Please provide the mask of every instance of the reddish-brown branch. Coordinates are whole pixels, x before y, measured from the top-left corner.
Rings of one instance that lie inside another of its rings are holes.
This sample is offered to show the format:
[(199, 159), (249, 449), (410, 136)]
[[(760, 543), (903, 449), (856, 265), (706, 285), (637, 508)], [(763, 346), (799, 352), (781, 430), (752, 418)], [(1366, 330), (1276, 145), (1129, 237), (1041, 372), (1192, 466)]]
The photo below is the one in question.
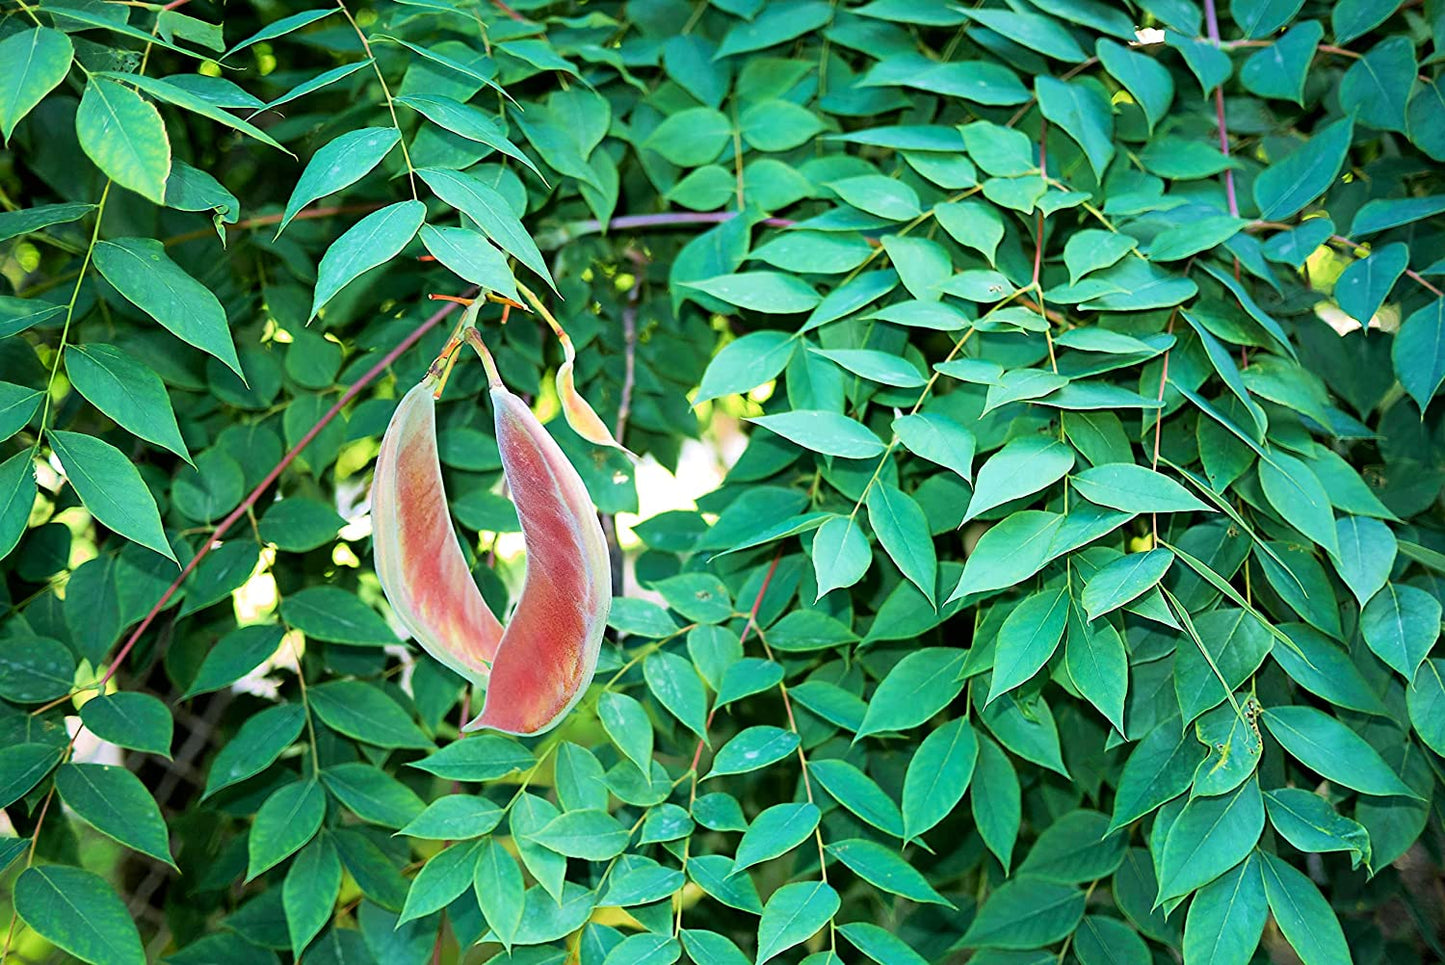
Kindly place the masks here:
[(421, 323), (374, 366), (343, 392), (340, 398), (311, 428), (246, 497), (215, 529), (131, 634), (116, 655), (98, 685), (102, 691), (139, 640), (181, 585), (218, 540), (247, 512), (280, 475), (352, 398), (385, 371), (393, 362), (456, 309), (455, 303), (448, 303)]

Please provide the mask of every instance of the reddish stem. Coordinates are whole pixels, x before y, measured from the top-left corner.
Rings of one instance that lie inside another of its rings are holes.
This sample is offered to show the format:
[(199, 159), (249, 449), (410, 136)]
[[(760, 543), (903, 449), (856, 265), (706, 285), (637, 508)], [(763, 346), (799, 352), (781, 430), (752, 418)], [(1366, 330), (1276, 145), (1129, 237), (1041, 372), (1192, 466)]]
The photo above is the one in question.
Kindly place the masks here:
[[(1222, 81), (1215, 89), (1215, 102), (1221, 152), (1227, 159), (1230, 155)], [(1210, 40), (1217, 47), (1221, 47), (1215, 0), (1204, 0), (1207, 31)], [(1232, 169), (1227, 167), (1224, 172), (1226, 194), (1229, 211), (1232, 216), (1238, 217), (1239, 210)]]
[(184, 581), (228, 529), (247, 513), (263, 493), (349, 401), (387, 369), (394, 361), (455, 310), (455, 304), (448, 304), (423, 321), (404, 339), (367, 372), (343, 392), (337, 402), (330, 408), (247, 496), (216, 528), (132, 633), (117, 653), (98, 685), (102, 692), (140, 638)]

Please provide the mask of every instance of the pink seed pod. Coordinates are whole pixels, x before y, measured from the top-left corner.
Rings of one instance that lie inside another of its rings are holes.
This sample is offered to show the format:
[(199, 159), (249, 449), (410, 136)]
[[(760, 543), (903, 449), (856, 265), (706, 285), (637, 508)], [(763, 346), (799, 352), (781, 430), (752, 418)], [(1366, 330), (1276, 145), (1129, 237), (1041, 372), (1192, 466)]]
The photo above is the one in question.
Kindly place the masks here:
[(594, 675), (611, 602), (611, 579), (608, 549), (591, 497), (575, 468), (527, 405), (503, 385), (479, 336), (471, 329), (466, 337), (481, 356), (490, 376), (498, 447), (521, 524), (527, 553), (526, 577), (519, 602), (506, 628), (493, 665), (483, 710), (464, 730), (488, 728), (519, 735), (537, 734), (553, 728), (578, 701)]
[(503, 627), (481, 596), (459, 546), (446, 500), (436, 442), (434, 375), (430, 375), (405, 394), (385, 432), (377, 460), (372, 491), (373, 549), (377, 574), (384, 591), (398, 617), (428, 653), (476, 686), (484, 686), (503, 637)]

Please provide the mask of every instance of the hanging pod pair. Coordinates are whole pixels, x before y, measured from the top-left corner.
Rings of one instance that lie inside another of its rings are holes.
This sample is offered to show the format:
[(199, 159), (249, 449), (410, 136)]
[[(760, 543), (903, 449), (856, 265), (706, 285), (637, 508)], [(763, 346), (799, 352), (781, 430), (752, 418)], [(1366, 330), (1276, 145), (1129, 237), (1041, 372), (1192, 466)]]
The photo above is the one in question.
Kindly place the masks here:
[[(610, 565), (607, 544), (589, 494), (578, 473), (527, 405), (507, 389), (473, 324), (482, 300), (469, 305), (456, 332), (425, 378), (404, 396), (383, 436), (372, 488), (373, 541), (377, 575), (396, 614), (427, 652), (485, 692), (482, 712), (462, 730), (488, 728), (519, 735), (534, 735), (554, 727), (581, 698), (595, 671), (611, 599)], [(447, 504), (436, 444), (435, 401), (462, 341), (475, 348), (487, 372), (495, 417), (496, 441), (526, 544), (526, 573), (520, 601), (505, 627), (483, 600), (459, 546)]]

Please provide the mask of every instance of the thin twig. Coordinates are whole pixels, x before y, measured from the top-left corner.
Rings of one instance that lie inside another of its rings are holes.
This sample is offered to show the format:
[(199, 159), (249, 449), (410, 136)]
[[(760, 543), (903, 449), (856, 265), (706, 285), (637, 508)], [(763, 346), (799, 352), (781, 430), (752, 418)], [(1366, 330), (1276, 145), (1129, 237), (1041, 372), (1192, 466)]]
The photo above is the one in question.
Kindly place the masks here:
[(311, 428), (247, 496), (217, 527), (131, 634), (114, 658), (98, 685), (103, 690), (138, 641), (177, 590), (219, 539), (252, 507), (262, 494), (351, 399), (386, 370), (393, 362), (457, 308), (456, 303), (449, 302), (421, 323), (374, 366), (343, 392), (338, 400)]

